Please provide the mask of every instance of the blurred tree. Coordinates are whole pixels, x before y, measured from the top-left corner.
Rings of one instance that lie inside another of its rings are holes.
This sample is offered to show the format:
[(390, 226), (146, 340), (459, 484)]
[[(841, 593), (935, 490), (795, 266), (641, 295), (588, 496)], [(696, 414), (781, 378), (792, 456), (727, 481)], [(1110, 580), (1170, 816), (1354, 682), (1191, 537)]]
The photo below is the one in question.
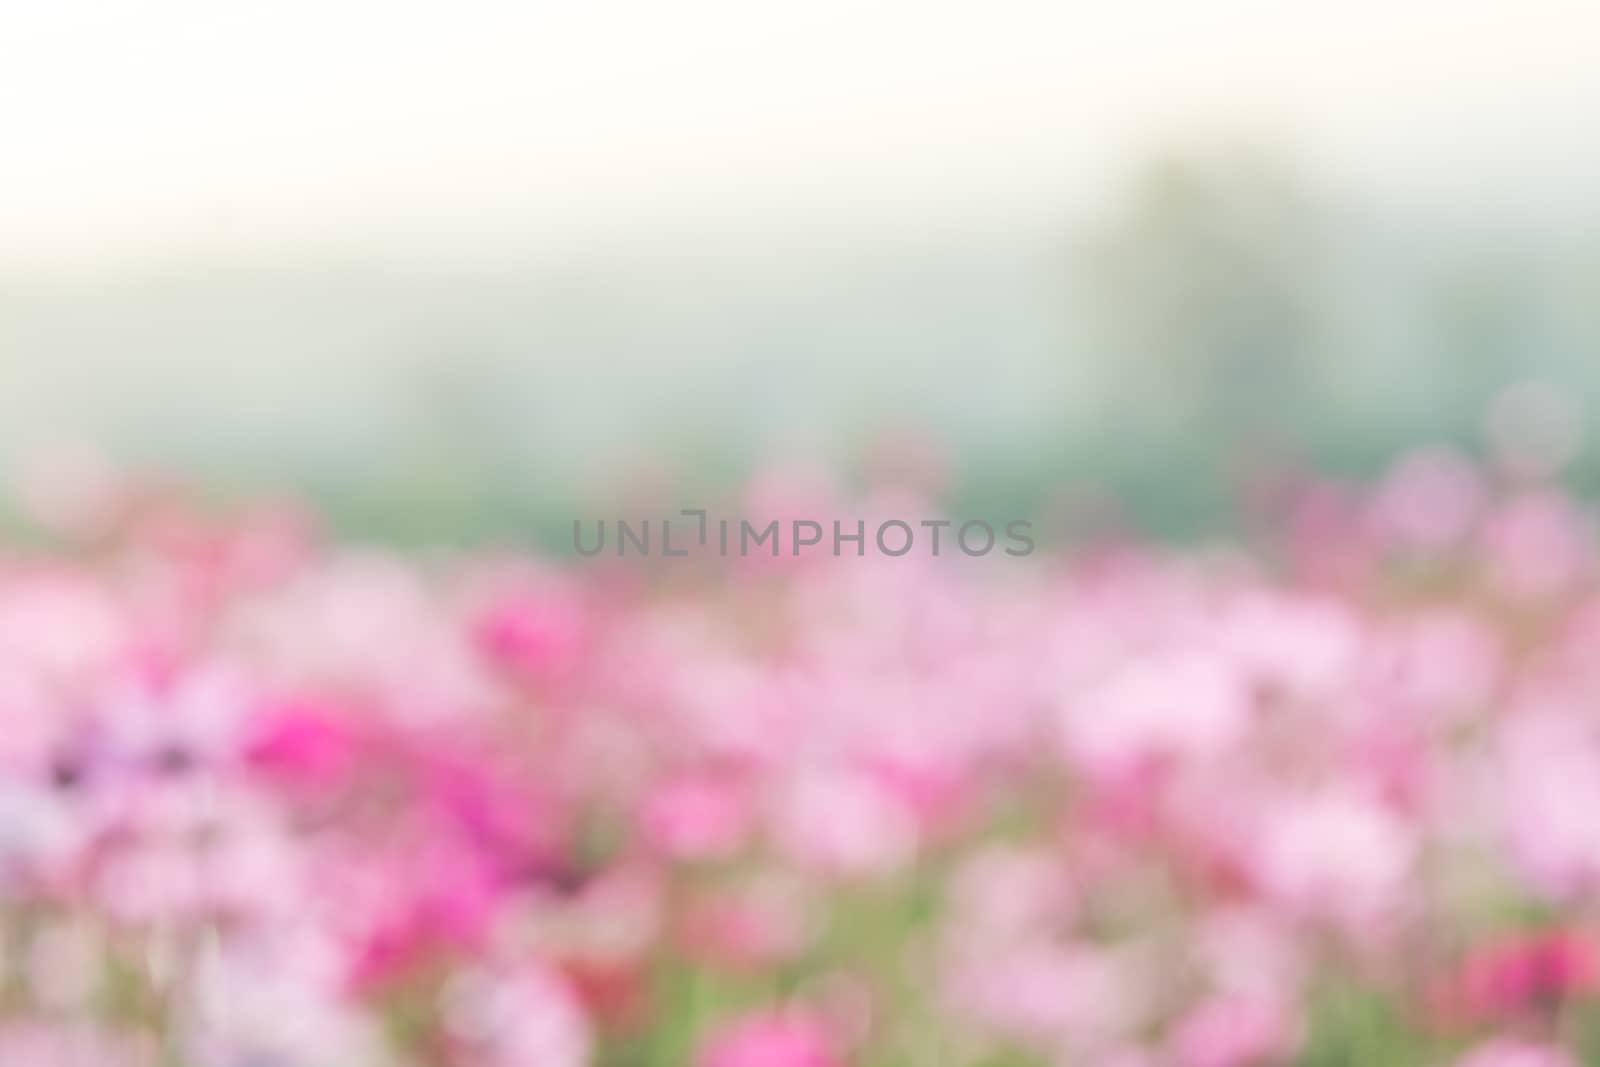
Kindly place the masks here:
[(1149, 166), (1109, 225), (1089, 239), (1082, 262), (1091, 336), (1122, 394), (1118, 420), (1133, 418), (1169, 444), (1204, 446), (1218, 458), (1262, 439), (1282, 441), (1314, 398), (1320, 373), (1319, 259), (1326, 223), (1292, 172), (1270, 157), (1246, 152), (1172, 156)]

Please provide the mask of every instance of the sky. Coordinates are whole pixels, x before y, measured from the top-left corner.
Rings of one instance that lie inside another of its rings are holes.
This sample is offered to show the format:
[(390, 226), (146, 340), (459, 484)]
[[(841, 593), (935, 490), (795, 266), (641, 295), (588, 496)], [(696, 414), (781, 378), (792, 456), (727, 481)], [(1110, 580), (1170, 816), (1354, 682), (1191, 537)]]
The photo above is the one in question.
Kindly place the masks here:
[(933, 0), (772, 4), (747, 0), (405, 3), (400, 0), (285, 0), (269, 5), (190, 0), (7, 0), (0, 4), (0, 269), (102, 268), (223, 251), (293, 253), (307, 247), (382, 239), (464, 245), (665, 228), (768, 226), (801, 218), (886, 221), (1050, 212), (1101, 187), (1142, 153), (1193, 140), (1250, 139), (1281, 145), (1333, 180), (1423, 199), (1508, 197), (1536, 205), (1583, 193), (1600, 133), (1600, 6), (1584, 0), (1305, 4), (1242, 0), (1195, 3), (944, 3)]

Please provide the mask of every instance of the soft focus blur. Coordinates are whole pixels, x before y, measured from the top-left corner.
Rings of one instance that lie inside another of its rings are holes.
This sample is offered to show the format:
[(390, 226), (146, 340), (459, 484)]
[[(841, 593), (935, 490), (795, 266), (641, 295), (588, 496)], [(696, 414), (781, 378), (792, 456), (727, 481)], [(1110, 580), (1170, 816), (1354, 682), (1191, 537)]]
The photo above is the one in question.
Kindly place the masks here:
[(0, 35), (0, 448), (10, 460), (87, 444), (217, 486), (309, 492), (354, 527), (396, 536), (546, 535), (624, 469), (651, 468), (691, 482), (730, 483), (767, 457), (856, 465), (882, 439), (936, 442), (952, 469), (951, 492), (972, 507), (1040, 510), (1057, 494), (1112, 499), (1147, 527), (1179, 533), (1225, 526), (1233, 488), (1264, 458), (1369, 474), (1408, 444), (1479, 438), (1492, 399), (1519, 381), (1543, 383), (1581, 418), (1600, 391), (1600, 214), (1600, 14), (1583, 2), (1286, 5), (1240, 0), (1209, 4), (762, 4), (289, 2), (268, 7), (163, 0), (137, 5), (59, 0), (9, 5)]
[(1593, 4), (950, 4), (476, 4), (21, 1), (0, 9), (0, 724), (0, 1067), (1577, 1067), (1600, 1062), (1600, 458), (1591, 429), (1600, 380), (1600, 12)]

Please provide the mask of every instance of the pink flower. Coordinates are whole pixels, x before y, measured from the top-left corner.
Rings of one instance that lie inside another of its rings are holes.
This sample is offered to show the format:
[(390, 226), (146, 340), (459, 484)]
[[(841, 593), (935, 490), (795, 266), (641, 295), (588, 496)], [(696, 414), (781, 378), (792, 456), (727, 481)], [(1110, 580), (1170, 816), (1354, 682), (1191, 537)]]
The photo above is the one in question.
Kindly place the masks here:
[(1565, 1050), (1557, 1046), (1512, 1038), (1497, 1038), (1477, 1046), (1456, 1062), (1454, 1067), (1580, 1067), (1578, 1060)]
[(1499, 738), (1499, 759), (1486, 769), (1486, 788), (1492, 791), (1504, 822), (1502, 830), (1511, 860), (1527, 887), (1540, 895), (1557, 900), (1570, 900), (1600, 885), (1600, 826), (1590, 813), (1600, 809), (1600, 748), (1570, 710), (1531, 710), (1508, 721)]
[(1100, 682), (1082, 693), (1069, 695), (1061, 717), (1061, 735), (1065, 754), (1072, 765), (1098, 780), (1117, 779), (1140, 767), (1159, 760), (1200, 761), (1216, 759), (1240, 739), (1248, 724), (1249, 700), (1238, 670), (1222, 658), (1198, 651), (1180, 651), (1128, 658)]
[(743, 1018), (712, 1038), (699, 1058), (700, 1067), (842, 1067), (843, 1060), (833, 1046), (833, 1040), (819, 1020), (799, 1012), (770, 1012)]
[(729, 857), (739, 849), (748, 835), (752, 819), (751, 805), (744, 789), (733, 783), (701, 776), (681, 778), (657, 787), (646, 800), (641, 817), (641, 828), (649, 841), (668, 855), (676, 858), (701, 860)]
[(1242, 1067), (1282, 1061), (1291, 1055), (1298, 1040), (1298, 1025), (1284, 1005), (1272, 999), (1230, 997), (1206, 1001), (1181, 1019), (1172, 1037), (1171, 1050), (1175, 1062), (1183, 1067)]
[(1372, 521), (1377, 533), (1405, 548), (1436, 552), (1457, 543), (1466, 536), (1482, 505), (1484, 493), (1481, 476), (1466, 458), (1447, 450), (1427, 450), (1405, 457), (1393, 468), (1379, 488), (1372, 506)]
[(1594, 991), (1600, 983), (1600, 950), (1593, 941), (1575, 932), (1557, 931), (1508, 938), (1476, 948), (1468, 957), (1447, 998), (1472, 1021), (1513, 1020), (1524, 1013), (1554, 1011), (1569, 999)]
[(280, 706), (275, 710), (261, 713), (260, 720), (246, 746), (246, 758), (255, 767), (290, 782), (308, 785), (330, 785), (342, 780), (351, 770), (357, 760), (357, 735), (348, 720), (332, 708), (301, 700)]
[(589, 620), (576, 590), (552, 579), (527, 588), (507, 590), (490, 601), (473, 620), (473, 635), (482, 653), (526, 679), (549, 680), (564, 677), (576, 667), (588, 641)]
[(1504, 592), (1517, 598), (1534, 599), (1555, 596), (1582, 578), (1592, 564), (1594, 535), (1592, 517), (1570, 498), (1555, 490), (1535, 490), (1507, 502), (1491, 518), (1483, 532), (1483, 548), (1493, 581)]
[(804, 772), (782, 793), (775, 814), (775, 832), (784, 857), (804, 871), (841, 877), (891, 876), (912, 859), (918, 844), (918, 831), (913, 817), (872, 778), (857, 772)]
[(959, 929), (950, 931), (956, 950), (951, 954), (947, 996), (951, 1007), (992, 1033), (1042, 1049), (1069, 1048), (1084, 1051), (1118, 1045), (1131, 1038), (1148, 1019), (1154, 979), (1140, 960), (1110, 948), (1060, 944), (1040, 938), (1014, 946), (965, 945)]
[(1279, 797), (1267, 814), (1266, 825), (1252, 852), (1255, 875), (1269, 899), (1304, 917), (1328, 920), (1351, 932), (1377, 933), (1383, 922), (1394, 918), (1405, 896), (1416, 847), (1414, 829), (1375, 801), (1351, 790), (1332, 790), (1308, 795)]
[(413, 973), (415, 969), (456, 954), (482, 951), (496, 915), (497, 888), (475, 856), (444, 844), (428, 841), (414, 854), (396, 859), (383, 877), (387, 897), (373, 901), (379, 913), (362, 917), (364, 928), (356, 932), (350, 970), (350, 983), (358, 992), (373, 989)]
[(466, 969), (451, 978), (443, 992), (445, 1025), (460, 1042), (476, 1054), (471, 1062), (491, 1067), (584, 1067), (590, 1062), (593, 1039), (590, 1024), (576, 995), (561, 977), (538, 967), (523, 967), (509, 974), (492, 973), (479, 969)]
[(1501, 639), (1489, 621), (1460, 609), (1434, 609), (1407, 620), (1403, 626), (1382, 635), (1374, 651), (1380, 685), (1405, 711), (1426, 724), (1456, 722), (1477, 710), (1492, 697), (1505, 659)]

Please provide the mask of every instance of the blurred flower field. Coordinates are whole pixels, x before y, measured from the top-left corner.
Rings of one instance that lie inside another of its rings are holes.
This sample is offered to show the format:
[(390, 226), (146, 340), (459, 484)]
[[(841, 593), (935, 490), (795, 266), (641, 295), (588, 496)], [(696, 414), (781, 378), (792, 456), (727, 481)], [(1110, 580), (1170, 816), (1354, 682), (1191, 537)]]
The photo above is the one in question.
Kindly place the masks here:
[(466, 553), (398, 553), (328, 538), (292, 506), (206, 510), (181, 494), (123, 485), (97, 497), (34, 501), (60, 528), (48, 548), (18, 542), (0, 554), (0, 1061), (31, 1067), (1233, 1067), (1570, 1067), (1600, 1061), (1600, 607), (1590, 512), (1541, 473), (1440, 451), (1411, 456), (1367, 489), (1303, 479), (1273, 497), (1270, 528), (1248, 547), (1156, 546), (1118, 535), (1008, 561), (941, 558), (678, 559), (654, 568)]

